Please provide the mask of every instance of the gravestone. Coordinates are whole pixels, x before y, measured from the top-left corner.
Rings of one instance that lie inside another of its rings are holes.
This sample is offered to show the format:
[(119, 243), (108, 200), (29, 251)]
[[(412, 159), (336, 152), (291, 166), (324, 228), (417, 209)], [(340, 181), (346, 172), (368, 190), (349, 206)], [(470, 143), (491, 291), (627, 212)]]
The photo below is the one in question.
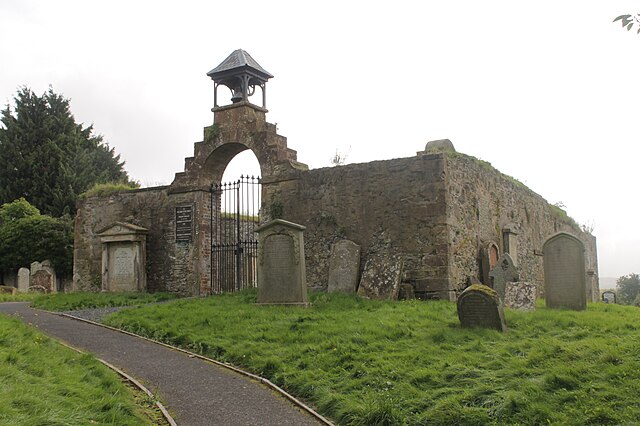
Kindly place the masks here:
[(504, 300), (506, 284), (509, 282), (514, 282), (519, 281), (519, 274), (517, 269), (515, 266), (511, 257), (508, 253), (504, 253), (498, 260), (496, 266), (491, 271), (489, 275), (492, 283), (492, 287), (497, 293), (501, 300)]
[(482, 283), (490, 287), (491, 281), (489, 275), (492, 269), (494, 268), (498, 261), (499, 255), (499, 249), (497, 245), (493, 242), (489, 242), (486, 246), (481, 249), (481, 255)]
[(543, 251), (545, 297), (547, 306), (551, 308), (567, 308), (577, 310), (586, 310), (586, 285), (584, 249), (584, 245), (579, 239), (569, 234), (561, 232), (551, 237), (544, 243)]
[(615, 292), (611, 291), (604, 291), (602, 294), (602, 300), (604, 303), (611, 304), (616, 304), (617, 302), (617, 297)]
[(258, 285), (257, 304), (307, 305), (307, 291), (303, 232), (306, 227), (280, 219), (275, 219), (257, 228), (259, 241), (258, 272)]
[(44, 293), (48, 293), (55, 292), (55, 276), (47, 269), (43, 268), (38, 270), (34, 273), (31, 274), (30, 290), (42, 289)]
[(98, 232), (102, 245), (102, 279), (101, 290), (113, 292), (142, 292), (146, 290), (146, 241), (147, 229), (136, 225), (120, 222), (116, 222)]
[(383, 251), (379, 253), (372, 253), (368, 256), (360, 282), (358, 289), (357, 294), (361, 296), (376, 300), (397, 299), (402, 274), (403, 264), (402, 260), (399, 256), (392, 254), (387, 251)]
[(360, 261), (360, 246), (349, 240), (341, 240), (332, 245), (329, 267), (328, 292), (341, 292), (349, 294), (355, 294), (358, 283), (358, 276)]
[(536, 301), (537, 289), (535, 283), (525, 282), (508, 282), (506, 284), (504, 300), (504, 306), (511, 309), (526, 310), (535, 310), (536, 306)]
[(414, 288), (411, 284), (400, 284), (399, 288), (398, 299), (399, 300), (412, 300), (416, 299)]
[(502, 304), (500, 299), (495, 291), (487, 286), (475, 284), (466, 288), (459, 296), (457, 302), (457, 311), (462, 327), (467, 328), (491, 328), (502, 332), (506, 331), (506, 326)]
[(18, 290), (21, 292), (27, 292), (29, 288), (30, 282), (30, 270), (27, 268), (23, 267), (18, 270)]
[(0, 294), (9, 294), (14, 295), (17, 293), (17, 289), (14, 287), (10, 286), (0, 285)]

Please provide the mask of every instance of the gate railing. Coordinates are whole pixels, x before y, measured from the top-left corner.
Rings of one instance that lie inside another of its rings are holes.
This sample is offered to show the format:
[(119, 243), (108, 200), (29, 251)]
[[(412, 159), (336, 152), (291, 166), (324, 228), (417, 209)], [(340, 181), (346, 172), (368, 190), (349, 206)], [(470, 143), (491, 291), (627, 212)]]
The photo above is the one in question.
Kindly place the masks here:
[(258, 246), (257, 235), (255, 230), (259, 225), (261, 187), (260, 178), (252, 176), (241, 176), (239, 180), (225, 183), (216, 183), (212, 186), (211, 197), (211, 227), (212, 231), (211, 246), (211, 272), (212, 294), (231, 292), (246, 288), (257, 286), (257, 264)]

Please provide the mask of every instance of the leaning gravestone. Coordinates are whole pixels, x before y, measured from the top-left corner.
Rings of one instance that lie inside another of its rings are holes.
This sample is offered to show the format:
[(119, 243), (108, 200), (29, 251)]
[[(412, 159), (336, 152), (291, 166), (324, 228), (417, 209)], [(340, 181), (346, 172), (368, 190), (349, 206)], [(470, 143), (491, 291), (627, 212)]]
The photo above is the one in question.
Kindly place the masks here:
[(21, 292), (26, 292), (29, 290), (30, 280), (30, 270), (27, 268), (23, 267), (18, 270), (18, 290)]
[(615, 304), (617, 303), (616, 298), (617, 300), (616, 293), (612, 291), (606, 291), (602, 293), (602, 300), (604, 303), (611, 304)]
[(474, 284), (466, 288), (459, 296), (457, 302), (457, 311), (462, 327), (467, 328), (491, 328), (502, 332), (506, 331), (506, 326), (502, 304), (496, 292), (488, 286), (478, 284)]
[(504, 306), (511, 309), (524, 310), (535, 310), (536, 306), (536, 298), (537, 290), (535, 284), (528, 282), (508, 282), (505, 289)]
[(329, 267), (328, 292), (341, 292), (351, 294), (355, 293), (358, 282), (358, 274), (360, 262), (360, 246), (349, 240), (341, 240), (332, 245)]
[(515, 266), (511, 257), (508, 253), (504, 253), (498, 260), (496, 266), (491, 271), (489, 275), (492, 281), (493, 289), (497, 292), (499, 297), (504, 301), (506, 284), (509, 282), (514, 282), (519, 281), (519, 274), (517, 269)]
[(306, 227), (280, 219), (276, 219), (269, 222), (256, 229), (259, 238), (258, 277), (258, 285), (257, 304), (307, 305), (307, 290), (305, 264), (303, 231)]
[(578, 238), (566, 233), (558, 233), (550, 238), (544, 243), (543, 252), (545, 296), (547, 306), (551, 308), (567, 308), (577, 310), (586, 310), (586, 295), (584, 245)]
[(357, 293), (358, 295), (372, 299), (380, 300), (389, 299), (397, 299), (402, 275), (403, 264), (402, 260), (399, 256), (392, 254), (387, 251), (379, 253), (373, 253), (368, 256), (360, 282)]

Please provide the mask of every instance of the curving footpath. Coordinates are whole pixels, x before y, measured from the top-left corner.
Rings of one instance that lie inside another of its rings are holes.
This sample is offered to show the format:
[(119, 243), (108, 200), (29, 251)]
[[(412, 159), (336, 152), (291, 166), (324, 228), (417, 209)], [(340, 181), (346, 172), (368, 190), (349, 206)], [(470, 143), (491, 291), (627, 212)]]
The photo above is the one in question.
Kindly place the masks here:
[(43, 311), (32, 309), (24, 302), (0, 303), (0, 313), (16, 316), (47, 334), (75, 348), (89, 352), (122, 370), (137, 379), (158, 396), (179, 425), (191, 426), (204, 425), (292, 425), (299, 426), (323, 424), (306, 412), (296, 407), (281, 395), (261, 384), (237, 373), (190, 355), (143, 339), (91, 324)]

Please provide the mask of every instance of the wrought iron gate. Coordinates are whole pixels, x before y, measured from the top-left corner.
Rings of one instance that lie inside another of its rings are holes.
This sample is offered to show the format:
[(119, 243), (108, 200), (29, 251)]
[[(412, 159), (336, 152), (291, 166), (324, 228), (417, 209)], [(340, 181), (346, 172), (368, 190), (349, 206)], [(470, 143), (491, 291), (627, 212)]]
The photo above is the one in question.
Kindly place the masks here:
[(232, 182), (213, 184), (211, 194), (211, 273), (212, 293), (231, 292), (246, 288), (257, 286), (257, 264), (258, 246), (257, 235), (254, 230), (259, 226), (259, 214), (261, 191), (260, 177), (241, 176), (239, 180)]

